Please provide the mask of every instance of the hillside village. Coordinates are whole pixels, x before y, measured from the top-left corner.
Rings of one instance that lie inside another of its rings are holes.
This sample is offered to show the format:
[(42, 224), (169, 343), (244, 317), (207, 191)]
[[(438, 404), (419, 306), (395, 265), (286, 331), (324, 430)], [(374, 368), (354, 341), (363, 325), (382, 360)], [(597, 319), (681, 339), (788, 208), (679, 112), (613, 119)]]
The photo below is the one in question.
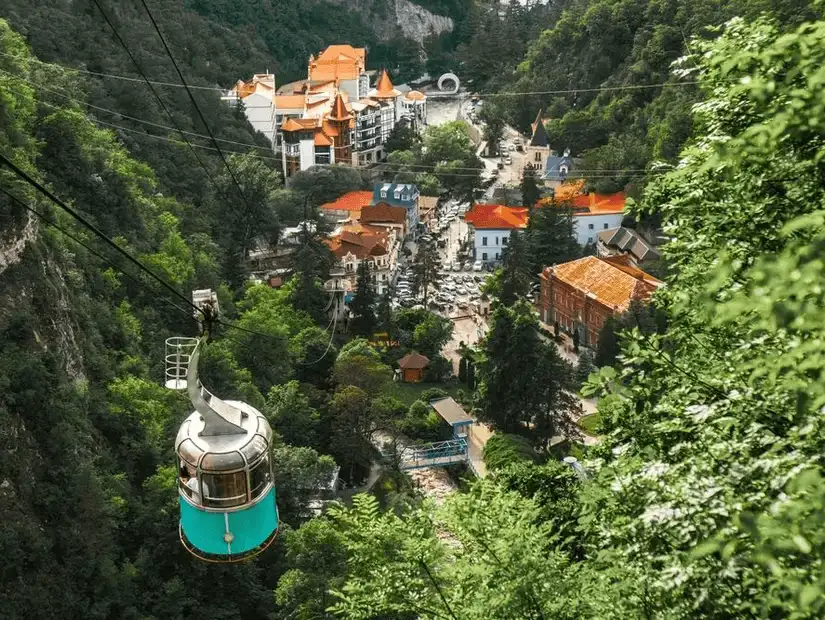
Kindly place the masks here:
[[(533, 303), (542, 322), (558, 337), (594, 349), (607, 318), (627, 310), (631, 300), (644, 301), (659, 282), (641, 270), (640, 263), (658, 257), (651, 240), (642, 240), (639, 233), (623, 226), (625, 199), (623, 192), (607, 195), (584, 191), (587, 178), (575, 170), (579, 164), (570, 156), (570, 148), (552, 149), (541, 110), (531, 126), (532, 134), (501, 145), (510, 162), (508, 169), (521, 184), (525, 169), (534, 175), (539, 197), (533, 205), (519, 206), (454, 200), (442, 191), (424, 196), (415, 183), (395, 183), (395, 175), (382, 170), (379, 163), (387, 159), (387, 143), (396, 127), (405, 127), (420, 136), (428, 125), (427, 95), (406, 85), (394, 86), (387, 71), (366, 72), (366, 50), (336, 43), (308, 59), (307, 79), (279, 86), (273, 74), (259, 74), (246, 81), (240, 79), (224, 99), (234, 106), (240, 105), (251, 124), (267, 137), (287, 179), (298, 171), (335, 164), (363, 170), (370, 189), (349, 191), (319, 206), (330, 229), (326, 241), (336, 260), (331, 271), (347, 281), (343, 320), (347, 319), (363, 262), (379, 296), (390, 295), (392, 307), (423, 307), (423, 291), (411, 289), (411, 269), (421, 244), (438, 248), (440, 287), (426, 308), (457, 321), (471, 319), (483, 326), (488, 305), (481, 302), (485, 280), (503, 263), (511, 233), (525, 234), (532, 209), (555, 209), (571, 213), (573, 238), (583, 251), (599, 259), (543, 266), (541, 273), (530, 274), (535, 283), (524, 297)], [(288, 279), (290, 255), (281, 253), (279, 261), (273, 254), (273, 269), (255, 273), (275, 286)], [(570, 295), (562, 295), (538, 283), (568, 271), (576, 273), (561, 280), (572, 287)], [(492, 199), (497, 186), (490, 184), (488, 193)], [(486, 144), (476, 144), (479, 151), (486, 150)], [(628, 278), (640, 284), (628, 286)], [(494, 157), (484, 163), (496, 165)]]
[(132, 0), (76, 2), (9, 0), (0, 9), (0, 518), (0, 614), (3, 618), (352, 620), (403, 619), (821, 618), (825, 616), (825, 416), (823, 171), (825, 18), (818, 3), (730, 1), (562, 0), (553, 3), (476, 0), (298, 0), (287, 3)]

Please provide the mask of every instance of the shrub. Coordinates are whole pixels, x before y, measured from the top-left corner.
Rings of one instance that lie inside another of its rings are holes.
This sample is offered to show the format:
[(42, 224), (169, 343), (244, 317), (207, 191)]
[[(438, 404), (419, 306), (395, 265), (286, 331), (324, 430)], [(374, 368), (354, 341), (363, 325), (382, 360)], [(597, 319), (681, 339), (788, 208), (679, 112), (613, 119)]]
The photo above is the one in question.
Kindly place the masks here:
[(484, 461), (488, 468), (493, 471), (498, 470), (519, 462), (537, 462), (537, 456), (530, 442), (525, 438), (517, 435), (496, 433), (488, 441), (484, 448), (483, 455)]

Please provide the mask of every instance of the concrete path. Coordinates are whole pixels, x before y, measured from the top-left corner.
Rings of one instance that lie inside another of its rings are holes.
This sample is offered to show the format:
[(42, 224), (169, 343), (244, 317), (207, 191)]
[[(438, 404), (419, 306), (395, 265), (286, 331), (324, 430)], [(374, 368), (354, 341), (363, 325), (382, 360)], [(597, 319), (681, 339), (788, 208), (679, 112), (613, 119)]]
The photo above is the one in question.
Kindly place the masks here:
[(486, 425), (476, 420), (470, 430), (468, 437), (468, 453), (471, 467), (478, 478), (483, 478), (487, 476), (487, 469), (483, 459), (483, 453), (484, 447), (492, 435), (492, 430)]

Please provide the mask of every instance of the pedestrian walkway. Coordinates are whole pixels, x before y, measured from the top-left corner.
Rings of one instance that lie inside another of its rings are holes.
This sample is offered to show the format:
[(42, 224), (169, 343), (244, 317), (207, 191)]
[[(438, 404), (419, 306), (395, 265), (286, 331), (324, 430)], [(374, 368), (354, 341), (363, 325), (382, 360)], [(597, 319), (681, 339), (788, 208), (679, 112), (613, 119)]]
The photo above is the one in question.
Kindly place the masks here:
[(492, 431), (487, 425), (475, 420), (469, 431), (468, 438), (468, 463), (475, 474), (477, 478), (483, 478), (487, 476), (487, 469), (483, 459), (483, 453), (484, 447), (492, 435)]

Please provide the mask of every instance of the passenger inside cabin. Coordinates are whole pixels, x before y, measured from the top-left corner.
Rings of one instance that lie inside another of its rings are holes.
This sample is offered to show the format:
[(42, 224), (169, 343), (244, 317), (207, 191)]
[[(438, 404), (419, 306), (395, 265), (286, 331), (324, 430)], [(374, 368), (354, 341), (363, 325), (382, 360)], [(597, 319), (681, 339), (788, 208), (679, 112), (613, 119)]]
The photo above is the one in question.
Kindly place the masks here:
[[(203, 504), (202, 497), (195, 472), (190, 471), (188, 467), (182, 465), (180, 472), (181, 479), (185, 487), (189, 489), (189, 496), (196, 504)], [(203, 490), (208, 496), (208, 489), (205, 483), (202, 483)]]

